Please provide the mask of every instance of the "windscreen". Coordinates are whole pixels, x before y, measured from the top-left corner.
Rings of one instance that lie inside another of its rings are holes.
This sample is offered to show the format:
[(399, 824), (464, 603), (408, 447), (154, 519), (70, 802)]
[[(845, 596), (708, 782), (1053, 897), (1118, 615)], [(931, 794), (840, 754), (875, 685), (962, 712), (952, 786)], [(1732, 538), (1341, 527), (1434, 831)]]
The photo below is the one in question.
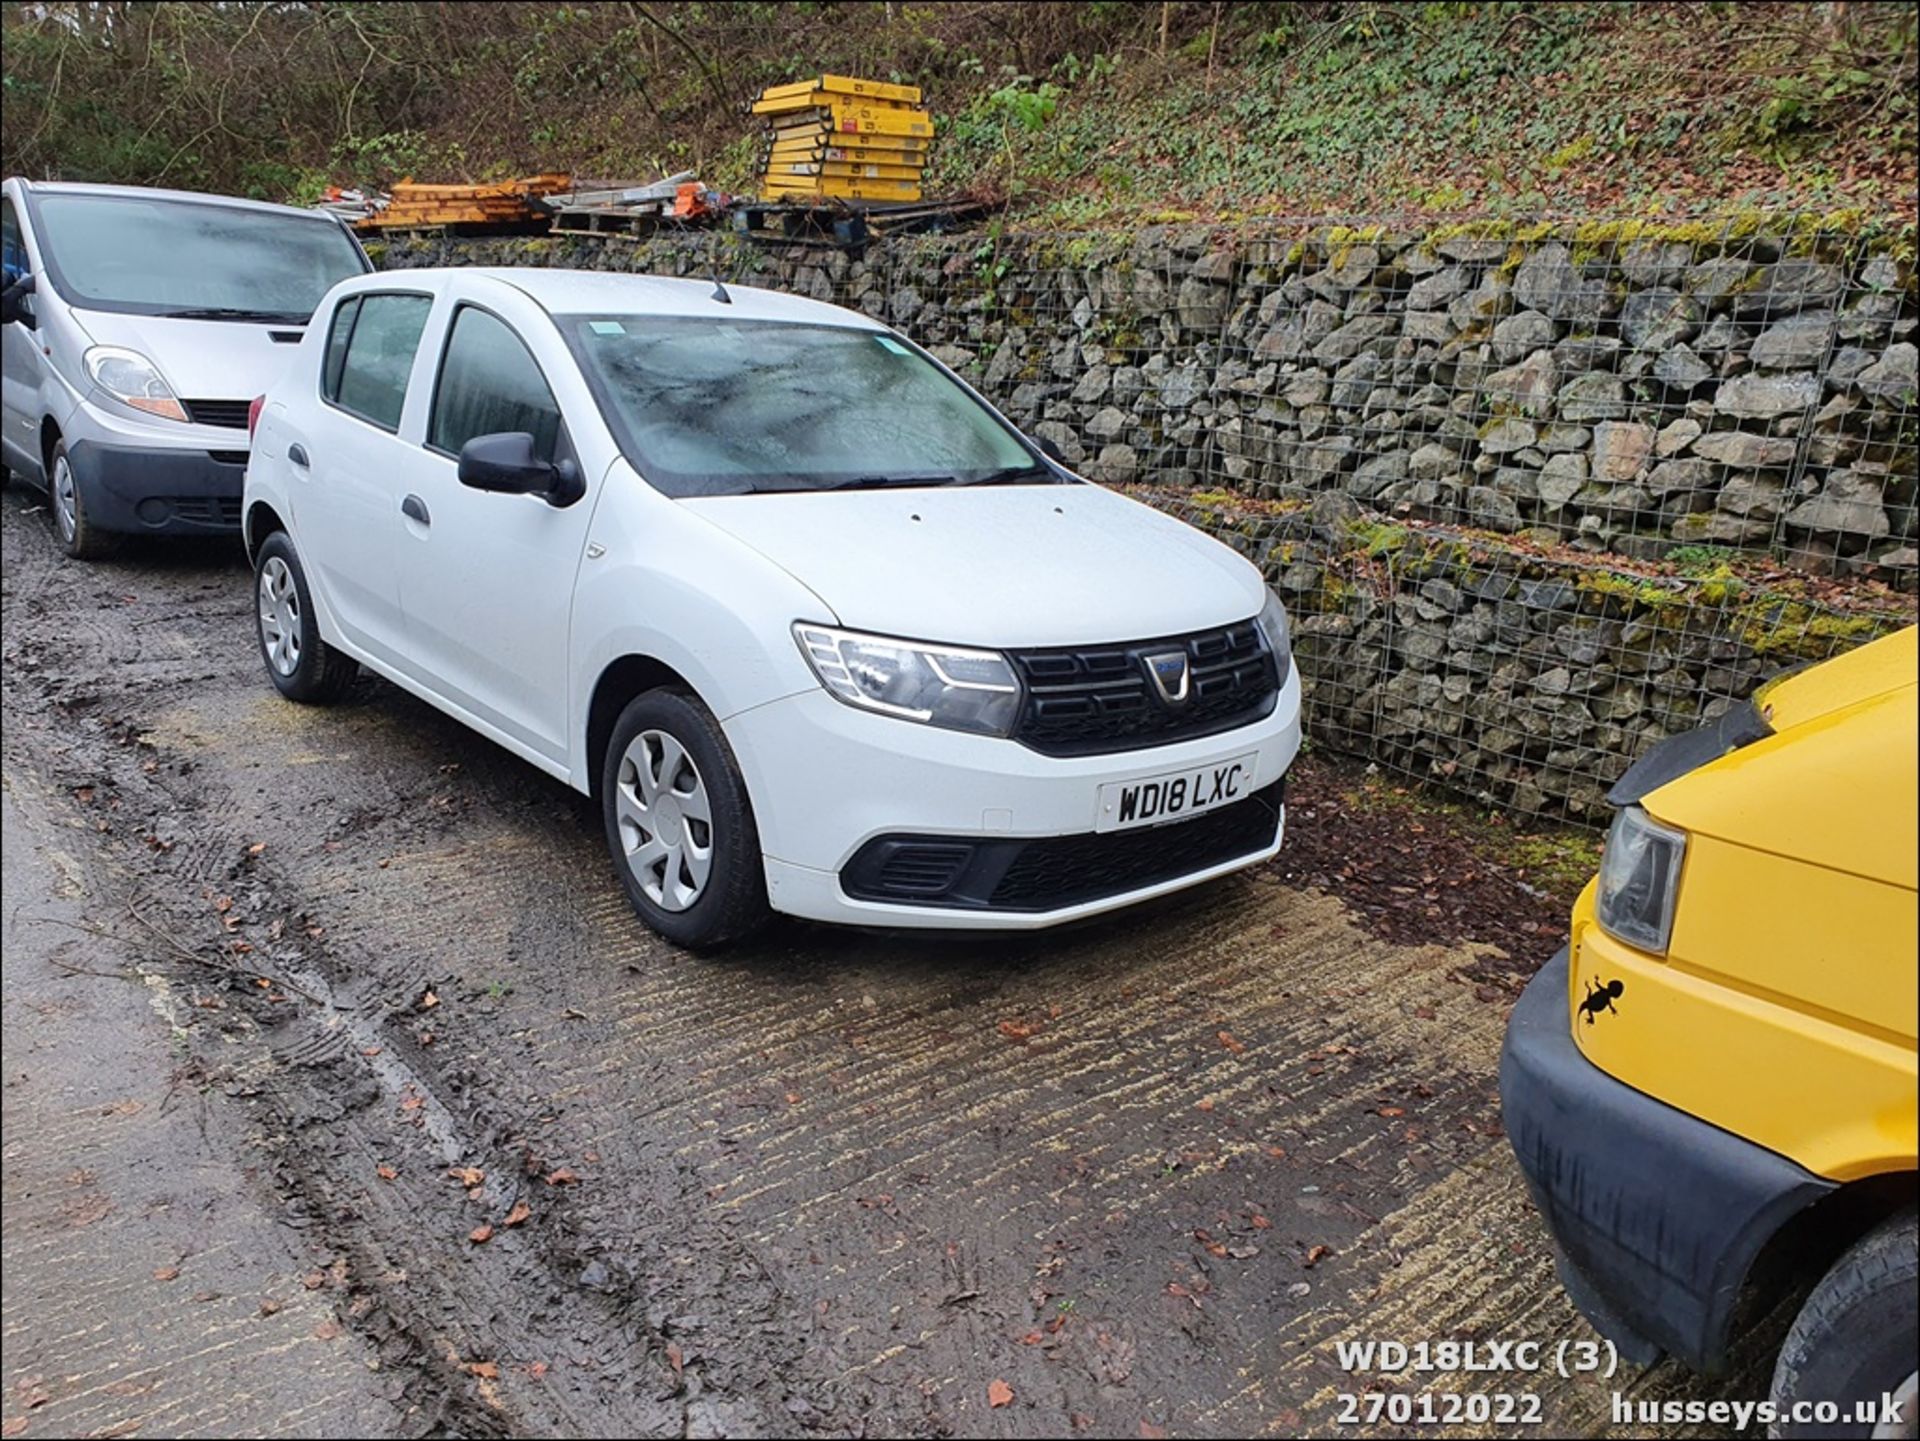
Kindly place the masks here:
[(577, 316), (556, 318), (628, 459), (652, 485), (675, 496), (1054, 478), (1017, 434), (918, 350), (883, 332), (826, 325), (645, 316)]
[(333, 284), (367, 270), (358, 249), (336, 221), (234, 207), (128, 195), (41, 195), (33, 205), (45, 257), (61, 295), (79, 307), (142, 314), (305, 322)]

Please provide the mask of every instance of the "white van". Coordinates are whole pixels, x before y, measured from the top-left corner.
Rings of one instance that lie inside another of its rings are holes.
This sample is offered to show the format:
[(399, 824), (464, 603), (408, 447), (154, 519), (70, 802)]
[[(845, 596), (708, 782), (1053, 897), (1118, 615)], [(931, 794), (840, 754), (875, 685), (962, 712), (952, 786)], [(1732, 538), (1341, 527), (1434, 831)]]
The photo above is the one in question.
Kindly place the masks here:
[(56, 537), (70, 555), (89, 558), (110, 548), (114, 534), (224, 534), (237, 528), (247, 451), (247, 404), (288, 364), (314, 308), (336, 282), (372, 269), (355, 237), (335, 217), (251, 201), (154, 189), (9, 180), (0, 189), (6, 295), (0, 445), (6, 470), (48, 490)]
[(363, 664), (600, 802), (610, 852), (636, 910), (664, 936), (693, 947), (736, 939), (768, 911), (869, 926), (1036, 928), (1106, 911), (1260, 862), (1280, 846), (1284, 778), (1300, 745), (1300, 695), (1283, 607), (1246, 558), (1165, 514), (1070, 475), (930, 355), (868, 317), (792, 296), (694, 281), (550, 270), (412, 270), (348, 281), (330, 294), (292, 365), (262, 405), (246, 487), (245, 534), (256, 568), (256, 625), (267, 678), (292, 700), (338, 700)]

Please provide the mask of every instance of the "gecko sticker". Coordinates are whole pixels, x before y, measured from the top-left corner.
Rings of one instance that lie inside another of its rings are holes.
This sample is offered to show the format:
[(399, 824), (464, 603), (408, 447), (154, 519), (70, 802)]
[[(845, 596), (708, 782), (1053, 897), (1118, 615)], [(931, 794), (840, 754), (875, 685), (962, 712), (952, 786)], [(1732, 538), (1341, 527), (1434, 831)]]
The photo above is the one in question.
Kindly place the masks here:
[(1587, 993), (1579, 1008), (1586, 1024), (1593, 1025), (1597, 1015), (1603, 1011), (1618, 1014), (1613, 1002), (1623, 994), (1625, 984), (1617, 979), (1597, 984), (1591, 980), (1587, 982)]

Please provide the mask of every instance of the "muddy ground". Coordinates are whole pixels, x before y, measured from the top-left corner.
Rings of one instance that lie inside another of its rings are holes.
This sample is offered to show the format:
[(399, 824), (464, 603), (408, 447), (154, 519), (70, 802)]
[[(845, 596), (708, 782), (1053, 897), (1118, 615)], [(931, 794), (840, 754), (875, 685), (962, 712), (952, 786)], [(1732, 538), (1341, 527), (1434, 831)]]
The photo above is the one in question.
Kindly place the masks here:
[[(627, 909), (587, 802), (393, 687), (369, 678), (336, 710), (292, 707), (260, 675), (238, 546), (148, 546), (98, 566), (57, 559), (37, 495), (14, 486), (4, 496), (4, 769), (9, 800), (71, 855), (69, 914), (28, 913), (9, 932), (9, 1025), (28, 979), (73, 999), (132, 985), (167, 998), (169, 1064), (116, 1078), (144, 1106), (186, 1089), (230, 1195), (272, 1222), (277, 1269), (245, 1284), (325, 1311), (297, 1339), (345, 1353), (390, 1434), (1200, 1435), (1333, 1433), (1343, 1391), (1536, 1392), (1549, 1435), (1608, 1432), (1612, 1387), (1641, 1396), (1763, 1396), (1764, 1346), (1742, 1377), (1710, 1384), (1665, 1367), (1611, 1383), (1546, 1376), (1348, 1376), (1334, 1360), (1338, 1340), (1557, 1339), (1588, 1334), (1553, 1281), (1549, 1250), (1502, 1135), (1494, 1076), (1500, 1034), (1517, 985), (1558, 944), (1565, 885), (1499, 864), (1441, 820), (1371, 803), (1359, 769), (1310, 758), (1291, 797), (1294, 844), (1275, 865), (1085, 929), (1022, 940), (862, 934), (785, 922), (739, 953), (695, 959), (654, 940)], [(92, 1342), (49, 1267), (64, 1211), (16, 1220), (16, 1196), (92, 1166), (93, 1139), (14, 1147), (29, 1118), (10, 1029), (4, 1381), (7, 1435), (240, 1430), (163, 1408), (230, 1383), (188, 1354), (130, 1395), (99, 1382), (125, 1359)], [(237, 1308), (231, 1348), (312, 1370), (265, 1306)], [(142, 1282), (160, 1267), (136, 1228), (91, 1264)], [(174, 1152), (149, 1148), (133, 1174), (102, 1175), (105, 1191), (163, 1176)], [(276, 1429), (326, 1432), (325, 1412)]]

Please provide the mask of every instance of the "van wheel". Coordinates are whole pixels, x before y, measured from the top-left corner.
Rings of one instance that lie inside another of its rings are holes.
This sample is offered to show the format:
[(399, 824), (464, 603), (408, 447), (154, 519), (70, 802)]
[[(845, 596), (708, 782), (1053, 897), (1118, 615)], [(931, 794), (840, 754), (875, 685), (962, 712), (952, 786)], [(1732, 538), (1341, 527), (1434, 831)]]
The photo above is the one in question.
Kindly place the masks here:
[(347, 693), (358, 673), (357, 663), (322, 639), (304, 573), (289, 536), (278, 530), (262, 544), (256, 557), (255, 586), (256, 634), (268, 677), (283, 695), (297, 702), (322, 705), (335, 703)]
[(1911, 1212), (1882, 1224), (1842, 1256), (1815, 1287), (1793, 1323), (1779, 1357), (1770, 1396), (1781, 1413), (1797, 1402), (1836, 1402), (1844, 1415), (1858, 1402), (1875, 1401), (1889, 1393), (1905, 1398), (1904, 1416), (1885, 1424), (1775, 1423), (1771, 1435), (1785, 1438), (1914, 1437), (1920, 1417), (1915, 1357), (1920, 1345), (1920, 1265), (1916, 1258), (1920, 1220)]
[(661, 689), (644, 693), (627, 705), (614, 727), (602, 767), (601, 798), (608, 845), (625, 890), (642, 920), (667, 939), (692, 950), (717, 949), (745, 937), (768, 918), (763, 857), (743, 778), (717, 721), (697, 699), (685, 691)]
[(96, 529), (88, 515), (83, 494), (72, 469), (63, 440), (53, 447), (48, 478), (48, 492), (56, 536), (65, 555), (78, 559), (97, 559), (112, 553), (117, 546), (118, 537)]

